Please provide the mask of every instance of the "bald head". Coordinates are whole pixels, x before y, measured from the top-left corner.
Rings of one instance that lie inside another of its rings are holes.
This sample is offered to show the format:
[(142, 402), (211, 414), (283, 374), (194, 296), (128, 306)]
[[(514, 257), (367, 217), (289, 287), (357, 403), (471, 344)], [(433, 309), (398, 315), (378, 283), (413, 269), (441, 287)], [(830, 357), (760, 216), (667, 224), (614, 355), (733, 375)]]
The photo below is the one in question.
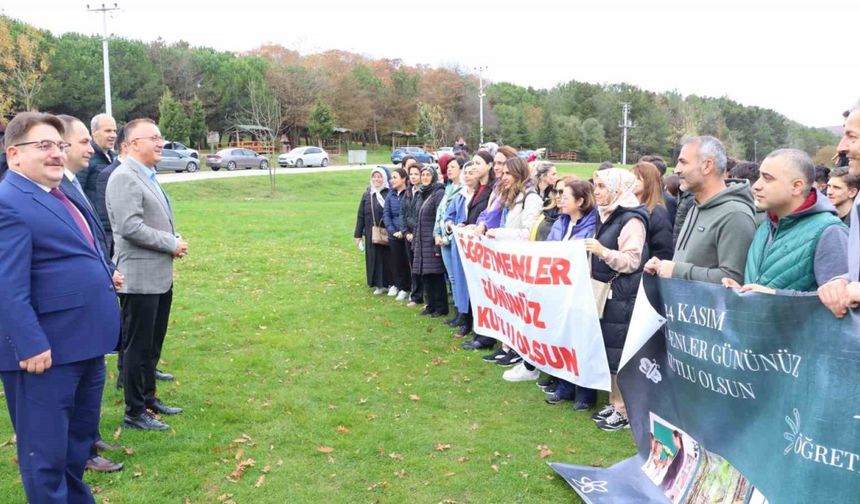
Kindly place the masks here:
[(107, 151), (114, 148), (117, 135), (117, 128), (116, 121), (109, 115), (102, 113), (93, 117), (91, 121), (91, 129), (94, 141), (102, 150)]

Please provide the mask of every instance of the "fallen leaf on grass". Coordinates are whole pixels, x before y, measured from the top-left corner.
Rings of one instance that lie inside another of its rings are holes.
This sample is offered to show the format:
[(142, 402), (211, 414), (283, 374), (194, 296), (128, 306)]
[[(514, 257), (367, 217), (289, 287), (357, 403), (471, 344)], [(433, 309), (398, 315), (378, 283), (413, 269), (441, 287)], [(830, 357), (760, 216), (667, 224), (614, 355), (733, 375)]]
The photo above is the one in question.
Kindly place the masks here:
[(553, 475), (549, 474), (548, 473), (545, 477), (546, 480), (553, 480), (556, 478)]
[(396, 472), (395, 471), (394, 475), (399, 478), (406, 478), (404, 477), (408, 474), (407, 473), (405, 470), (401, 470)]
[(122, 427), (118, 427), (114, 432), (113, 435), (113, 439), (119, 439), (119, 438), (121, 435), (122, 431)]
[(416, 394), (410, 394), (409, 399), (413, 401), (418, 401), (422, 398)]
[(136, 477), (141, 477), (143, 474), (142, 469), (140, 464), (136, 464), (135, 466), (135, 470), (133, 474), (133, 477), (138, 478)]
[(264, 474), (259, 477), (254, 486), (256, 488), (260, 488), (263, 484), (267, 475)]
[(499, 467), (497, 465), (493, 464), (492, 466), (491, 464), (491, 470), (495, 472), (499, 472)]
[(540, 445), (536, 447), (539, 451), (540, 458), (543, 459), (553, 454), (553, 451), (550, 449), (545, 445)]
[(336, 429), (337, 432), (340, 433), (347, 434), (345, 433), (350, 433), (350, 429), (342, 425), (338, 425)]
[(229, 499), (234, 495), (230, 493), (226, 493), (218, 496), (217, 499), (218, 501), (223, 502)]
[(463, 463), (467, 461), (468, 459), (464, 456), (462, 456), (457, 459), (457, 460), (459, 463)]
[(447, 450), (451, 448), (451, 444), (442, 444), (440, 443), (435, 445), (435, 450), (441, 452)]
[(332, 447), (322, 446), (317, 449), (319, 452), (328, 454), (333, 452), (335, 449)]
[(529, 477), (528, 473), (527, 473), (523, 471), (519, 471), (519, 473), (523, 478), (527, 479)]
[(130, 455), (134, 455), (134, 449), (130, 447), (125, 447), (127, 448), (123, 448), (123, 450), (126, 454), (127, 455), (132, 456)]
[(0, 447), (10, 446), (11, 445), (15, 445), (16, 443), (16, 435), (11, 435), (13, 436), (9, 439), (0, 444)]
[(255, 465), (255, 461), (250, 458), (239, 462), (231, 473), (227, 477), (228, 480), (235, 483), (240, 481), (243, 475), (247, 468)]
[(372, 491), (380, 487), (384, 489), (390, 488), (390, 484), (386, 481), (381, 481), (383, 482), (376, 483), (367, 488), (368, 491)]
[(396, 460), (403, 460), (403, 458), (401, 454), (394, 452), (393, 452), (389, 454), (389, 457)]

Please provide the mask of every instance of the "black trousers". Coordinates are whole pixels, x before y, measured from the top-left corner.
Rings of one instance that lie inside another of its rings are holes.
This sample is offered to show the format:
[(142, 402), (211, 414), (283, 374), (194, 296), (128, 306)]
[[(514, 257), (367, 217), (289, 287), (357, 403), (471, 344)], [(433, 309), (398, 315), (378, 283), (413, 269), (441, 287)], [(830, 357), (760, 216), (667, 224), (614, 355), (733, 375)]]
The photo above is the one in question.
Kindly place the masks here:
[(428, 311), (445, 315), (449, 313), (448, 299), (445, 281), (444, 274), (426, 274), (421, 276), (424, 288), (425, 298), (427, 302)]
[(389, 244), (390, 252), (389, 256), (393, 285), (397, 287), (398, 291), (404, 291), (409, 292), (411, 288), (411, 263), (407, 251), (409, 243), (402, 239), (397, 239), (390, 236)]
[(143, 413), (148, 406), (154, 403), (156, 390), (155, 371), (161, 352), (168, 325), (173, 293), (172, 288), (163, 294), (122, 294), (121, 299), (123, 332), (125, 336), (122, 352), (123, 358), (123, 379), (126, 415), (137, 416)]
[(411, 273), (411, 268), (413, 257), (413, 253), (412, 248), (414, 241), (412, 242), (405, 241), (408, 261), (410, 268), (411, 285), (410, 294), (410, 301), (420, 304), (424, 302), (424, 296), (423, 298), (424, 291), (422, 281), (422, 276), (417, 274)]

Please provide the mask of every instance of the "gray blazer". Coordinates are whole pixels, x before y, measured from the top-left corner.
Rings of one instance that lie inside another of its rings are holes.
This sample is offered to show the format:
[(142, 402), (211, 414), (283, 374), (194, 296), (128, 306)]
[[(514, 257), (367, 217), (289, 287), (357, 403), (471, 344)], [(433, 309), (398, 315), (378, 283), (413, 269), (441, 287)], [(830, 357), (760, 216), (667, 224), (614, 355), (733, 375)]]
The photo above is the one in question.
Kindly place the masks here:
[(114, 171), (107, 184), (105, 201), (115, 242), (114, 259), (117, 268), (125, 277), (123, 287), (117, 292), (131, 294), (163, 294), (171, 288), (173, 279), (173, 255), (178, 243), (174, 228), (172, 209), (166, 195), (143, 171), (143, 165), (129, 155)]

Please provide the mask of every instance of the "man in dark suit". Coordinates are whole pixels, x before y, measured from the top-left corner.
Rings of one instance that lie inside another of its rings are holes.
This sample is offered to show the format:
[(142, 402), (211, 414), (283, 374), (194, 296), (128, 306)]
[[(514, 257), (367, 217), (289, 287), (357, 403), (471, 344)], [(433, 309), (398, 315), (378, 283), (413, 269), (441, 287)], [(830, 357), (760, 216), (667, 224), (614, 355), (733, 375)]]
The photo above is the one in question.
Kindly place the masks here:
[(148, 119), (135, 119), (125, 126), (128, 155), (107, 181), (106, 204), (114, 236), (117, 268), (125, 274), (125, 282), (120, 290), (123, 316), (124, 337), (123, 348), (123, 381), (126, 409), (123, 422), (126, 427), (147, 430), (167, 430), (169, 426), (152, 415), (149, 411), (162, 415), (180, 414), (182, 409), (165, 405), (156, 395), (155, 372), (167, 330), (172, 299), (173, 259), (187, 255), (188, 244), (175, 233), (172, 208), (169, 199), (156, 180), (154, 167), (161, 157), (164, 140), (154, 122)]
[(116, 153), (113, 151), (117, 137), (117, 128), (116, 121), (109, 115), (102, 113), (93, 117), (91, 122), (92, 138), (90, 143), (94, 151), (87, 165), (77, 176), (86, 196), (91, 202), (95, 202), (97, 197), (97, 180), (100, 172), (116, 158)]
[[(99, 222), (92, 204), (85, 195), (81, 186), (75, 175), (87, 167), (90, 158), (93, 153), (90, 135), (84, 123), (74, 117), (66, 115), (58, 115), (58, 119), (63, 123), (64, 131), (63, 138), (70, 145), (66, 151), (66, 159), (64, 176), (59, 187), (66, 195), (86, 216), (88, 221), (97, 222), (92, 230), (94, 237), (104, 259), (111, 267), (114, 285), (118, 290), (122, 285), (123, 277), (112, 262), (106, 241), (105, 232)], [(98, 472), (114, 472), (122, 469), (124, 464), (115, 462), (99, 454), (99, 450), (120, 450), (120, 446), (107, 443), (99, 436), (91, 450), (89, 459), (86, 464), (86, 469)]]
[(66, 143), (62, 139), (63, 125), (55, 116), (27, 111), (16, 116), (7, 126), (6, 137), (10, 170), (0, 187), (0, 371), (11, 421), (16, 432), (19, 469), (28, 501), (36, 503), (93, 503), (93, 496), (82, 478), (90, 448), (96, 440), (104, 380), (104, 355), (115, 347), (120, 321), (111, 269), (97, 246), (91, 230), (98, 224), (85, 209), (76, 205), (59, 189), (64, 173)]

